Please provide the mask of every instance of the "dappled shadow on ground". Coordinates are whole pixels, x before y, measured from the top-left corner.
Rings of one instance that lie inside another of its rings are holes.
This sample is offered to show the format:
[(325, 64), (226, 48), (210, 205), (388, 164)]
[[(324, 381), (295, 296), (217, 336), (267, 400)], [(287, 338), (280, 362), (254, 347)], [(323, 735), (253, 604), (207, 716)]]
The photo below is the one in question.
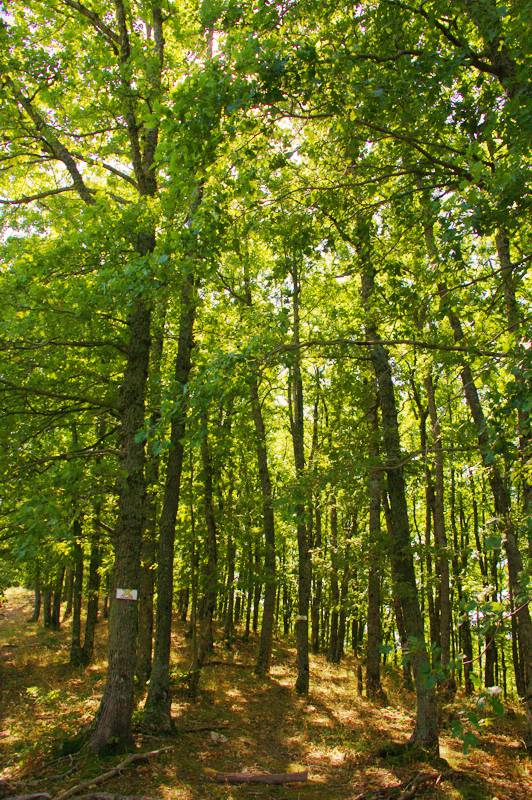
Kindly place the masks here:
[[(378, 760), (374, 754), (388, 741), (406, 742), (413, 727), (412, 699), (407, 710), (398, 703), (383, 708), (356, 696), (354, 662), (349, 658), (340, 666), (329, 665), (322, 656), (313, 657), (310, 697), (300, 699), (293, 691), (295, 656), (292, 646), (281, 642), (276, 645), (270, 677), (261, 679), (252, 674), (256, 642), (236, 642), (232, 652), (218, 646), (211, 659), (219, 663), (204, 667), (199, 698), (194, 703), (176, 690), (173, 711), (178, 728), (226, 724), (223, 730), (179, 734), (167, 739), (139, 734), (138, 746), (143, 750), (169, 746), (171, 750), (147, 764), (128, 770), (102, 787), (102, 791), (186, 800), (262, 798), (313, 800), (348, 800), (367, 790), (393, 785), (431, 766), (402, 759)], [(22, 611), (0, 644), (14, 644), (2, 666), (9, 693), (1, 726), (0, 750), (6, 777), (43, 775), (37, 789), (58, 793), (58, 783), (45, 776), (71, 770), (59, 788), (104, 771), (121, 758), (99, 762), (85, 753), (49, 766), (52, 746), (64, 735), (73, 735), (96, 711), (104, 680), (105, 624), (99, 625), (97, 663), (85, 671), (68, 667), (69, 628), (51, 634), (27, 625)], [(465, 757), (451, 738), (442, 737), (442, 754), (460, 774), (423, 797), (525, 800), (530, 794), (523, 756), (509, 730), (485, 740), (492, 752), (478, 750)], [(226, 786), (210, 783), (205, 768), (227, 772), (249, 770), (281, 772), (309, 769), (309, 783), (280, 786)], [(184, 626), (176, 625), (173, 648), (176, 674), (189, 668), (189, 643), (184, 636)]]

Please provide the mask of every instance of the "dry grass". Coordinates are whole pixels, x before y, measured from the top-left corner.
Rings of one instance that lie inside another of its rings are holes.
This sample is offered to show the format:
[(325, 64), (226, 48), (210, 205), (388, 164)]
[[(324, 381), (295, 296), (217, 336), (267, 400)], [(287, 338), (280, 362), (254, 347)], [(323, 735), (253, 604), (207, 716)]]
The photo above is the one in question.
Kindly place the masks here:
[[(155, 761), (132, 769), (104, 786), (105, 791), (181, 800), (264, 798), (300, 800), (349, 800), (364, 790), (393, 785), (428, 767), (423, 763), (401, 759), (379, 760), (375, 755), (379, 747), (391, 741), (406, 741), (413, 725), (413, 698), (395, 688), (392, 673), (386, 678), (390, 705), (382, 708), (356, 696), (354, 665), (350, 658), (338, 668), (329, 664), (320, 656), (312, 658), (311, 693), (308, 699), (298, 698), (293, 691), (294, 651), (287, 643), (278, 643), (274, 655), (274, 665), (269, 679), (259, 680), (252, 671), (255, 643), (237, 644), (230, 653), (220, 646), (215, 657), (229, 663), (205, 668), (200, 699), (194, 704), (176, 692), (173, 711), (179, 726), (228, 723), (224, 741), (214, 740), (209, 733), (182, 734), (166, 740), (138, 735), (138, 746), (144, 750), (170, 745), (172, 750)], [(116, 758), (103, 764), (84, 752), (57, 760), (61, 741), (74, 734), (94, 716), (103, 687), (105, 672), (105, 623), (99, 625), (96, 662), (86, 670), (68, 667), (69, 626), (55, 633), (26, 622), (31, 612), (29, 593), (19, 589), (9, 591), (7, 604), (0, 612), (0, 777), (10, 782), (13, 794), (47, 789), (52, 795), (69, 785), (104, 771)], [(519, 736), (524, 720), (513, 714), (482, 735), (480, 748), (464, 756), (460, 743), (443, 731), (441, 753), (459, 776), (422, 796), (426, 798), (467, 798), (471, 800), (528, 800), (532, 795), (529, 767)], [(308, 784), (276, 787), (258, 786), (228, 787), (210, 784), (204, 773), (205, 767), (227, 772), (246, 769), (287, 771), (307, 767), (311, 778)], [(179, 625), (174, 635), (174, 656), (177, 672), (188, 669), (188, 644)], [(250, 669), (230, 666), (231, 661), (246, 663)]]

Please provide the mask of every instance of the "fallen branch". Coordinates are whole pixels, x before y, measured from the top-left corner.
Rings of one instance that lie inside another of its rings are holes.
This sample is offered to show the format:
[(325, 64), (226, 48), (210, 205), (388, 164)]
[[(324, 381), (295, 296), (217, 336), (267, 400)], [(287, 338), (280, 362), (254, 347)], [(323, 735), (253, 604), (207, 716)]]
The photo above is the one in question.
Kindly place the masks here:
[(51, 795), (48, 793), (41, 792), (39, 793), (27, 794), (17, 795), (13, 795), (3, 799), (5, 800), (40, 800), (38, 799), (47, 800), (51, 800)]
[(204, 725), (192, 727), (180, 727), (175, 729), (176, 734), (186, 733), (190, 733), (205, 732), (222, 729), (226, 729), (230, 727), (228, 723), (222, 723), (218, 724)]
[(451, 775), (453, 771), (449, 771), (444, 773), (420, 773), (412, 778), (402, 783), (392, 786), (384, 787), (376, 791), (366, 792), (360, 794), (356, 796), (355, 800), (410, 800), (418, 796), (419, 792), (428, 788), (432, 785), (437, 786), (443, 780)]
[(276, 774), (270, 773), (221, 773), (207, 768), (206, 772), (215, 782), (231, 784), (249, 783), (268, 784), (282, 784), (294, 782), (303, 782), (308, 780), (308, 771), (288, 773), (280, 773)]
[(160, 800), (157, 798), (152, 798), (147, 796), (125, 795), (106, 793), (87, 793), (89, 794), (80, 795), (78, 800)]
[(170, 746), (158, 750), (150, 751), (143, 753), (136, 753), (131, 755), (112, 769), (94, 778), (78, 784), (56, 795), (55, 800), (65, 800), (86, 790), (99, 785), (104, 782), (116, 776), (121, 774), (124, 769), (132, 764), (146, 761), (152, 758), (170, 750)]

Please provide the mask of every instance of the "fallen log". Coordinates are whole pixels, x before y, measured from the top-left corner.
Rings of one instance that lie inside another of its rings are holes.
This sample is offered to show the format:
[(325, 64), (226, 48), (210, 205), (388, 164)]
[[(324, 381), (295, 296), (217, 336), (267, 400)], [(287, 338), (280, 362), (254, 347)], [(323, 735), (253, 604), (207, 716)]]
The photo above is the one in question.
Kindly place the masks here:
[(269, 784), (282, 784), (294, 782), (303, 782), (308, 780), (308, 771), (287, 773), (223, 773), (208, 768), (206, 772), (215, 782), (220, 783), (235, 784), (246, 783)]
[(87, 780), (72, 787), (62, 792), (55, 796), (54, 800), (66, 800), (74, 795), (78, 795), (87, 790), (99, 785), (104, 782), (116, 776), (121, 774), (124, 769), (135, 763), (140, 763), (148, 760), (170, 750), (170, 746), (158, 750), (150, 751), (143, 753), (135, 753), (131, 755), (112, 769), (94, 778)]

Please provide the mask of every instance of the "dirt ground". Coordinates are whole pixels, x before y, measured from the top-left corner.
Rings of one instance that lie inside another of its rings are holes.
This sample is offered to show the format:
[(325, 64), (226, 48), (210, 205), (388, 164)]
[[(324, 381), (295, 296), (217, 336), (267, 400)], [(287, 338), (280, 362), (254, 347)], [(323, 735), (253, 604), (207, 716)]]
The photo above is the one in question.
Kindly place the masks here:
[[(295, 653), (290, 643), (279, 641), (274, 649), (273, 668), (268, 679), (257, 679), (252, 670), (256, 642), (237, 642), (231, 651), (219, 645), (202, 677), (200, 699), (191, 703), (179, 689), (179, 674), (189, 667), (188, 645), (182, 625), (175, 626), (173, 653), (177, 683), (173, 711), (178, 728), (224, 725), (218, 730), (184, 733), (165, 738), (137, 734), (139, 751), (170, 748), (147, 763), (129, 767), (99, 788), (101, 792), (178, 800), (269, 798), (284, 800), (353, 800), (363, 793), (399, 784), (422, 771), (450, 773), (438, 786), (419, 793), (424, 798), (464, 798), (468, 800), (528, 800), (532, 795), (530, 766), (520, 738), (524, 720), (514, 705), (480, 735), (480, 745), (465, 756), (460, 742), (444, 727), (441, 740), (441, 762), (435, 765), (397, 757), (379, 758), (375, 753), (387, 743), (406, 741), (413, 727), (414, 698), (398, 688), (393, 669), (384, 676), (390, 705), (382, 708), (356, 695), (355, 662), (350, 656), (339, 666), (329, 665), (322, 656), (312, 656), (310, 697), (298, 698), (293, 691)], [(96, 660), (87, 670), (68, 666), (70, 628), (68, 622), (57, 633), (27, 621), (31, 613), (31, 594), (23, 589), (9, 589), (0, 612), (0, 796), (47, 792), (53, 797), (81, 781), (99, 775), (123, 760), (124, 756), (100, 760), (83, 750), (75, 755), (61, 755), (61, 744), (93, 719), (104, 686), (106, 623), (99, 622)], [(308, 769), (309, 781), (281, 786), (230, 786), (213, 784), (207, 770), (288, 772)], [(460, 696), (452, 709), (444, 708), (444, 719), (468, 709)]]

